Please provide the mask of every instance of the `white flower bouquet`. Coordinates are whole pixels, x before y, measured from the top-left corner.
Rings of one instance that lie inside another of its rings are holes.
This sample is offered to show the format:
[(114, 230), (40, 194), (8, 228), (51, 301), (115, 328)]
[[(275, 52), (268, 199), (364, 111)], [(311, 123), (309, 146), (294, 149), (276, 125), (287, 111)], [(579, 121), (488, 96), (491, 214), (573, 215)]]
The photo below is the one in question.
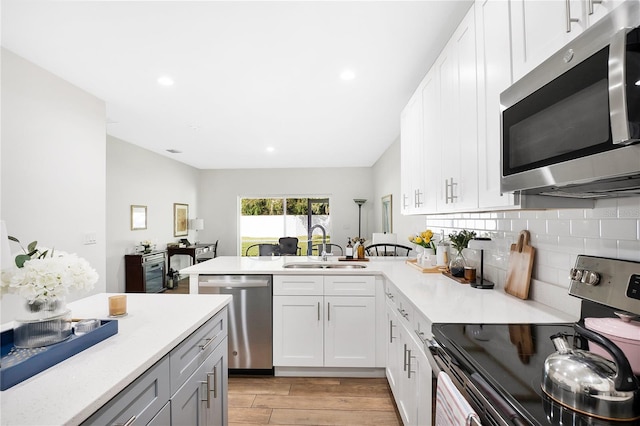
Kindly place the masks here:
[[(76, 255), (37, 247), (37, 242), (33, 241), (26, 249), (22, 247), (24, 253), (16, 256), (15, 262), (17, 267), (11, 270), (3, 271), (1, 285), (2, 293), (12, 293), (17, 294), (27, 299), (29, 303), (50, 301), (62, 299), (72, 290), (91, 290), (98, 280), (98, 274), (85, 259), (81, 258)], [(8, 237), (13, 241), (20, 242), (14, 237)]]

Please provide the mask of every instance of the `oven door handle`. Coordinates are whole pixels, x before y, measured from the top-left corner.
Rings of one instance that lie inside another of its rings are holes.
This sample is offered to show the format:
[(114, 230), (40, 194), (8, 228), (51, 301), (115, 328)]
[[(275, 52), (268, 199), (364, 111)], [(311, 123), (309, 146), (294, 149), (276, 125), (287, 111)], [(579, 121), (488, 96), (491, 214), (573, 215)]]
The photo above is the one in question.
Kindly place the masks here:
[(525, 426), (530, 424), (522, 418), (520, 414), (507, 404), (498, 394), (479, 374), (474, 372), (470, 376), (469, 378), (474, 385), (480, 390), (485, 398), (493, 405), (495, 409), (500, 411), (503, 414), (516, 426)]

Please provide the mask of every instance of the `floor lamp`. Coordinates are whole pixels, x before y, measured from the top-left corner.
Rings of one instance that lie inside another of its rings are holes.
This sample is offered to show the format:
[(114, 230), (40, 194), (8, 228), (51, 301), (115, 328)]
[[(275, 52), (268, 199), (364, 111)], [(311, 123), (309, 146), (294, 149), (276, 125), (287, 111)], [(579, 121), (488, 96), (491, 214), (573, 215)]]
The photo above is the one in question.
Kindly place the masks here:
[(358, 205), (359, 209), (359, 221), (358, 238), (361, 239), (361, 211), (362, 205), (364, 205), (365, 204), (367, 200), (365, 199), (354, 199), (354, 202)]

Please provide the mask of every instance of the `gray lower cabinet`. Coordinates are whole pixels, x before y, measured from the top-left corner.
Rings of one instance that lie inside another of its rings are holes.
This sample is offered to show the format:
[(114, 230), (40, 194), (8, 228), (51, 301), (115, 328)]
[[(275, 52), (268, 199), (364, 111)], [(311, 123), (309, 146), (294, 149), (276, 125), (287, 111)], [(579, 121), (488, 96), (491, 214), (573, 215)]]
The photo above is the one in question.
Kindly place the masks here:
[(227, 384), (228, 380), (227, 311), (226, 307), (179, 344), (169, 353), (85, 421), (83, 425), (147, 425), (160, 426), (173, 425), (180, 426), (187, 425), (210, 426), (227, 424)]
[(171, 425), (226, 425), (227, 371), (227, 361), (228, 353), (226, 337), (201, 365), (197, 371), (191, 375), (183, 385), (171, 398)]
[(87, 425), (146, 425), (156, 416), (170, 398), (169, 375), (169, 359), (167, 355), (107, 403), (82, 424)]

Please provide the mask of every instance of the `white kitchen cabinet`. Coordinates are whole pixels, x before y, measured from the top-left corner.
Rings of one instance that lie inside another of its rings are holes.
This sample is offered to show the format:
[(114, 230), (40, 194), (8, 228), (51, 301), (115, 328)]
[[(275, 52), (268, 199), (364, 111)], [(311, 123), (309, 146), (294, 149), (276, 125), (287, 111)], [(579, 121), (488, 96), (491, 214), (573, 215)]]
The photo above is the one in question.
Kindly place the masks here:
[[(477, 106), (475, 20), (474, 8), (472, 7), (460, 24), (436, 61), (440, 93), (440, 119), (441, 131), (436, 143), (442, 144), (441, 167), (437, 208), (438, 212), (450, 212), (476, 209), (478, 200), (477, 173)], [(430, 140), (429, 147), (434, 144)]]
[(478, 204), (480, 209), (495, 208), (506, 208), (513, 207), (515, 202), (513, 193), (502, 194), (500, 189), (501, 167), (501, 127), (500, 94), (512, 84), (511, 67), (511, 50), (509, 18), (509, 3), (502, 0), (478, 0), (476, 4), (476, 22), (478, 98)]
[(288, 296), (274, 295), (273, 300), (273, 354), (274, 366), (289, 366), (322, 367), (324, 363), (324, 299), (322, 295), (312, 296), (302, 295)]
[(583, 4), (584, 0), (556, 1), (532, 0), (511, 0), (511, 6), (512, 48), (514, 81), (518, 80), (582, 32), (586, 27)]
[[(388, 284), (385, 292), (387, 299), (387, 308), (386, 315), (388, 322), (387, 339), (387, 357), (386, 374), (400, 414), (404, 424), (411, 425), (426, 425), (431, 424), (432, 409), (431, 405), (432, 385), (432, 371), (424, 350), (419, 334), (420, 327), (425, 327), (425, 333), (420, 336), (430, 335), (430, 329), (426, 330), (428, 321), (413, 310), (406, 300), (394, 290), (392, 285)], [(413, 330), (416, 323), (419, 330)]]
[(424, 171), (424, 165), (422, 161), (424, 149), (423, 144), (423, 125), (422, 94), (420, 88), (414, 94), (404, 109), (401, 114), (401, 155), (403, 166), (401, 169), (401, 210), (403, 214), (413, 214), (420, 213), (424, 207), (425, 184)]
[[(274, 334), (274, 367), (376, 367), (376, 321), (375, 278), (371, 276), (288, 276), (274, 276), (273, 318)], [(314, 290), (304, 283), (315, 282)], [(317, 285), (318, 281), (322, 282), (322, 288)], [(300, 280), (300, 285), (295, 284), (296, 280)], [(317, 293), (309, 296), (310, 291)], [(287, 284), (281, 285), (284, 280)]]
[(424, 188), (423, 203), (417, 213), (427, 213), (437, 211), (438, 189), (441, 177), (442, 169), (441, 157), (443, 149), (443, 144), (439, 143), (440, 125), (439, 85), (437, 72), (434, 66), (424, 78), (420, 89), (422, 93), (423, 133), (422, 131), (423, 138), (421, 142), (424, 150), (419, 158), (423, 159), (421, 164), (417, 166), (423, 171)]
[(588, 28), (624, 2), (620, 0), (603, 0), (599, 2), (591, 0), (552, 1), (527, 0), (511, 0), (511, 12), (512, 44), (514, 82), (518, 80)]

